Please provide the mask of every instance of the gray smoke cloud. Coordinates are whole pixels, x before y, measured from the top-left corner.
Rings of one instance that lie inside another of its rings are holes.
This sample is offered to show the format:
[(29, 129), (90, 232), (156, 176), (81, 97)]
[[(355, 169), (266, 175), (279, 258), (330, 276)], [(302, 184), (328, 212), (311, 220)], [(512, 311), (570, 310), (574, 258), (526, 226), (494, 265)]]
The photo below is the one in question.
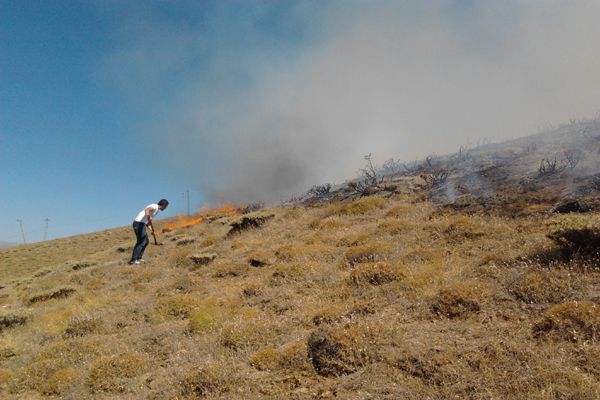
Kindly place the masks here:
[[(207, 196), (218, 201), (248, 202), (280, 200), (301, 193), (314, 184), (343, 181), (353, 177), (364, 164), (363, 156), (371, 152), (379, 163), (390, 157), (411, 161), (429, 154), (452, 152), (479, 139), (499, 141), (537, 132), (540, 127), (595, 115), (600, 107), (600, 30), (598, 1), (549, 1), (538, 2), (504, 1), (459, 2), (455, 1), (413, 2), (382, 1), (368, 2), (330, 2), (321, 11), (316, 3), (300, 4), (275, 14), (274, 5), (262, 5), (231, 25), (232, 10), (224, 6), (206, 17), (201, 27), (148, 19), (122, 32), (125, 44), (106, 63), (128, 93), (148, 114), (150, 123), (143, 125), (145, 135), (150, 135), (153, 147), (160, 146), (159, 159), (189, 177)], [(303, 32), (303, 40), (294, 40), (292, 27)], [(273, 30), (263, 28), (277, 19), (280, 28)]]

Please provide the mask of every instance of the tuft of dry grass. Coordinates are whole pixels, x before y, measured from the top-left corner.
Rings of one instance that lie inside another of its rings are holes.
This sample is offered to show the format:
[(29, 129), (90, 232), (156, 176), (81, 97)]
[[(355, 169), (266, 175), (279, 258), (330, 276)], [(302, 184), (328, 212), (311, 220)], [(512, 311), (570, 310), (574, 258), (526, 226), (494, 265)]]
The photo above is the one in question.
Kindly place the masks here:
[(406, 221), (394, 219), (389, 220), (385, 220), (378, 225), (377, 231), (381, 233), (386, 233), (390, 235), (398, 235), (405, 232), (409, 231), (410, 225)]
[(204, 237), (200, 241), (199, 245), (201, 248), (208, 247), (212, 246), (216, 244), (221, 240), (219, 236), (215, 235), (208, 235)]
[(276, 343), (277, 342), (283, 328), (277, 321), (272, 321), (262, 317), (256, 317), (240, 315), (224, 323), (219, 334), (219, 340), (221, 345), (232, 350), (251, 349), (257, 349), (263, 346)]
[(376, 262), (374, 263), (366, 263), (358, 265), (351, 273), (349, 278), (351, 283), (357, 286), (368, 284), (376, 286), (381, 285), (406, 278), (406, 271), (403, 267), (385, 262)]
[(322, 376), (333, 377), (351, 374), (355, 372), (369, 361), (369, 355), (366, 349), (360, 341), (361, 335), (356, 329), (356, 325), (351, 325), (342, 329), (324, 328), (320, 328), (313, 332), (308, 339), (307, 345), (308, 349), (308, 354), (316, 373)]
[(201, 366), (190, 369), (185, 375), (181, 383), (182, 387), (182, 394), (185, 396), (199, 398), (228, 393), (234, 384), (235, 380), (235, 375), (231, 373), (231, 370), (215, 361), (210, 361), (202, 364)]
[(76, 316), (70, 319), (65, 330), (64, 336), (67, 338), (71, 338), (75, 337), (84, 336), (88, 334), (97, 332), (101, 329), (102, 325), (102, 319), (97, 315), (93, 315), (86, 314), (82, 315)]
[(544, 337), (575, 342), (600, 339), (600, 310), (595, 304), (588, 302), (582, 302), (573, 301), (555, 305), (545, 312), (542, 318), (535, 323), (532, 330), (534, 337), (539, 338)]
[(334, 217), (330, 217), (322, 218), (318, 217), (309, 222), (309, 227), (312, 229), (335, 230), (346, 226), (345, 222), (339, 218)]
[(194, 266), (194, 262), (188, 256), (191, 250), (186, 247), (178, 248), (172, 251), (171, 252), (168, 258), (169, 264), (179, 268), (191, 268)]
[(92, 363), (86, 382), (90, 389), (94, 392), (123, 393), (129, 385), (131, 379), (137, 376), (145, 370), (148, 366), (148, 362), (143, 355), (133, 352), (129, 352), (110, 356), (103, 356), (97, 359)]
[(306, 341), (299, 341), (295, 342), (289, 343), (282, 347), (279, 353), (279, 367), (292, 371), (300, 371), (305, 372), (313, 370), (308, 354), (308, 346)]
[(197, 308), (191, 313), (188, 326), (191, 333), (206, 333), (222, 325), (224, 321), (228, 319), (229, 315), (223, 309), (216, 306), (208, 306), (202, 305)]
[(249, 364), (258, 370), (263, 371), (270, 371), (278, 368), (281, 363), (281, 356), (275, 348), (271, 347), (266, 348), (262, 349), (255, 352), (251, 355), (249, 360)]
[(62, 368), (53, 373), (48, 379), (40, 388), (41, 393), (52, 396), (59, 396), (69, 391), (70, 388), (79, 380), (80, 376), (76, 370), (72, 368)]
[[(11, 381), (9, 386), (10, 392), (17, 393), (27, 390), (33, 390), (40, 389), (54, 378), (64, 377), (61, 372), (55, 376), (58, 372), (66, 368), (74, 368), (80, 366), (98, 356), (102, 350), (102, 346), (98, 346), (98, 342), (81, 340), (76, 339), (67, 341), (60, 340), (50, 344), (43, 351), (39, 353), (26, 365), (17, 372), (16, 378)], [(66, 388), (56, 379), (55, 384), (66, 390)]]
[(374, 242), (355, 246), (348, 249), (344, 255), (346, 264), (351, 267), (353, 267), (361, 263), (372, 263), (385, 260), (385, 255), (392, 249), (390, 244), (378, 242)]
[(324, 217), (327, 217), (335, 215), (348, 216), (359, 216), (375, 210), (380, 210), (386, 207), (389, 203), (388, 199), (374, 196), (366, 197), (347, 203), (341, 203), (331, 204), (324, 212)]
[(409, 214), (412, 210), (415, 207), (408, 204), (402, 203), (403, 204), (398, 204), (393, 206), (389, 208), (385, 215), (388, 217), (400, 218), (405, 216)]
[(0, 368), (0, 388), (4, 387), (5, 386), (14, 379), (15, 379), (16, 375), (10, 370), (5, 368)]
[(536, 270), (528, 273), (519, 278), (515, 283), (512, 291), (516, 298), (528, 303), (556, 303), (561, 302), (573, 297), (577, 288), (575, 280), (568, 271), (546, 270)]
[(480, 304), (483, 293), (481, 285), (471, 282), (464, 282), (440, 289), (431, 306), (432, 312), (438, 316), (450, 318), (466, 317), (470, 314), (479, 312), (481, 308)]
[(301, 247), (297, 245), (293, 244), (284, 244), (275, 251), (275, 255), (279, 261), (291, 261), (296, 259), (300, 257), (303, 252)]
[(166, 296), (159, 298), (154, 307), (154, 310), (160, 315), (165, 318), (185, 319), (189, 318), (194, 310), (200, 305), (200, 301), (196, 297), (185, 294), (180, 294), (176, 295)]

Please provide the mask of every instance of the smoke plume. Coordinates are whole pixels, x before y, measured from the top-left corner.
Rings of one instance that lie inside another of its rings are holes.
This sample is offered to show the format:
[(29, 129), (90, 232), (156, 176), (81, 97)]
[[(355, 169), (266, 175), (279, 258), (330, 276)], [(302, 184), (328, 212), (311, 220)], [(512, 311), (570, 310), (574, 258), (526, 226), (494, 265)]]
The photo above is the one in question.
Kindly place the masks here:
[(246, 202), (282, 199), (304, 191), (313, 184), (342, 181), (355, 176), (357, 169), (365, 165), (363, 156), (371, 152), (379, 163), (390, 157), (410, 161), (434, 153), (452, 152), (479, 139), (499, 141), (537, 132), (541, 127), (594, 115), (600, 107), (600, 26), (600, 2), (583, 0), (569, 2), (548, 0), (543, 2), (447, 1), (301, 2), (295, 5), (268, 2), (239, 9), (229, 2), (202, 13), (201, 23), (189, 22), (196, 9), (165, 20), (153, 14), (120, 21), (120, 47), (106, 60), (112, 75), (149, 118), (142, 128), (163, 164), (173, 166), (213, 199)]

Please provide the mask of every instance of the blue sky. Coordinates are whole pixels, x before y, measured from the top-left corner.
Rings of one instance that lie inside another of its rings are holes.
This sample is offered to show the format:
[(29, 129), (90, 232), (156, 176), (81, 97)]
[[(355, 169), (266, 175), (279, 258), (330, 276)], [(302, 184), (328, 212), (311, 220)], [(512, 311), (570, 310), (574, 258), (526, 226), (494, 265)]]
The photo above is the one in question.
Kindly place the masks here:
[(44, 233), (44, 219), (49, 218), (49, 237), (58, 237), (128, 224), (139, 209), (164, 197), (170, 199), (171, 205), (165, 215), (185, 213), (188, 207), (181, 194), (189, 188), (193, 208), (205, 201), (191, 182), (171, 172), (155, 159), (155, 151), (144, 140), (137, 121), (145, 116), (141, 110), (125, 98), (112, 81), (103, 74), (102, 67), (106, 57), (117, 45), (113, 22), (96, 3), (85, 1), (2, 1), (0, 5), (0, 138), (0, 201), (3, 211), (0, 223), (0, 240), (17, 242), (22, 240), (16, 219), (23, 219), (27, 241), (42, 240)]
[[(10, 1), (0, 0), (0, 202), (4, 211), (0, 220), (0, 241), (22, 242), (18, 219), (22, 219), (27, 242), (40, 241), (45, 235), (45, 219), (49, 218), (48, 237), (53, 238), (125, 225), (148, 203), (167, 197), (171, 203), (166, 216), (187, 213), (187, 190), (192, 212), (207, 203), (214, 206), (228, 199), (209, 197), (196, 181), (196, 173), (172, 164), (180, 142), (163, 126), (171, 111), (196, 90), (208, 93), (203, 99), (194, 102), (213, 101), (214, 94), (226, 86), (229, 90), (242, 91), (250, 85), (252, 77), (239, 63), (248, 63), (267, 54), (271, 59), (288, 57), (310, 34), (289, 10), (300, 7), (290, 2), (195, 1)], [(206, 160), (200, 173), (205, 177), (213, 173), (221, 156), (215, 149), (204, 147), (201, 139), (185, 157)], [(301, 6), (323, 11), (325, 6), (308, 0)], [(219, 121), (209, 127), (214, 131), (219, 129)], [(220, 59), (218, 68), (213, 62), (214, 57)]]
[(439, 0), (428, 2), (398, 1), (152, 1), (0, 0), (0, 223), (0, 241), (21, 242), (18, 220), (22, 218), (28, 242), (43, 239), (45, 218), (49, 218), (50, 239), (129, 224), (138, 209), (165, 196), (172, 202), (165, 216), (186, 213), (187, 205), (183, 193), (190, 189), (192, 211), (205, 203), (277, 201), (296, 195), (312, 185), (352, 178), (369, 152), (380, 162), (390, 157), (410, 160), (433, 153), (453, 151), (479, 139), (502, 140), (534, 133), (537, 128), (595, 114), (600, 109), (600, 29), (594, 17), (600, 10), (598, 1), (548, 2)]

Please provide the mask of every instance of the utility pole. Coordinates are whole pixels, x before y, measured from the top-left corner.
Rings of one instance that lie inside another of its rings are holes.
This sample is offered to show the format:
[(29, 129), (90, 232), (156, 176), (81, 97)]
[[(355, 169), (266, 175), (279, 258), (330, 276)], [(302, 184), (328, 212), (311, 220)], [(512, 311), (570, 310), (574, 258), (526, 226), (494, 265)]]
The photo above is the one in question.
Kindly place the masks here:
[(190, 189), (186, 190), (187, 200), (187, 214), (189, 217), (190, 213), (190, 201), (189, 190)]
[(27, 244), (24, 232), (23, 225), (23, 221), (22, 219), (18, 219), (15, 221), (19, 222), (20, 228), (22, 235), (23, 243), (26, 244)]
[(49, 218), (47, 218), (43, 221), (45, 221), (45, 225), (44, 236), (43, 240), (46, 241), (48, 237), (48, 226)]

